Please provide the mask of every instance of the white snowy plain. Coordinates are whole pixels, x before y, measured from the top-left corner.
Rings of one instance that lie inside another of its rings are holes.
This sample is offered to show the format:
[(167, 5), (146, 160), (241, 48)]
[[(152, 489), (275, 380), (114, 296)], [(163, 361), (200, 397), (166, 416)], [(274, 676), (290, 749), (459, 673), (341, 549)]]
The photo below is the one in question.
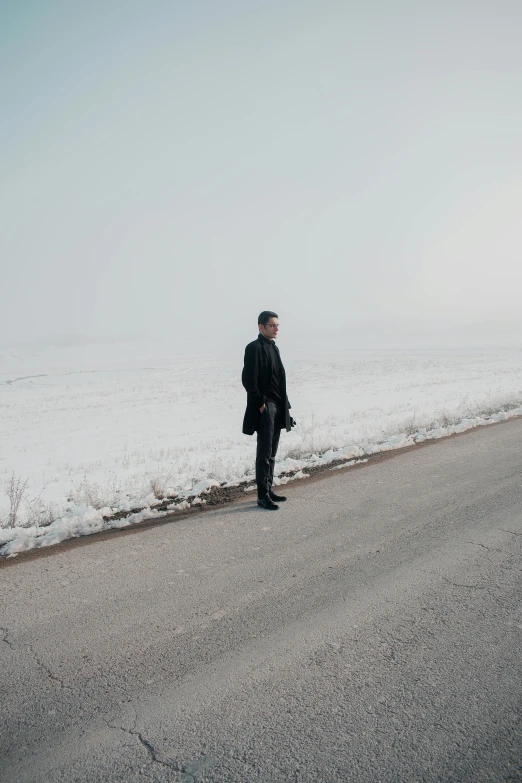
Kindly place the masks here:
[[(210, 487), (253, 480), (255, 439), (241, 433), (246, 396), (241, 384), (242, 352), (232, 357), (200, 354), (182, 355), (170, 344), (124, 343), (0, 351), (0, 412), (2, 431), (0, 458), (0, 555), (12, 556), (24, 550), (54, 544), (64, 539), (128, 525), (202, 502)], [(431, 438), (437, 438), (522, 414), (522, 349), (365, 351), (323, 349), (312, 354), (285, 352), (284, 343), (279, 343), (288, 376), (288, 390), (297, 427), (290, 433), (282, 433), (276, 469), (276, 484), (305, 475), (307, 467), (336, 460), (352, 461)], [(8, 489), (16, 486), (24, 492), (15, 516)], [(169, 512), (154, 510), (164, 496), (174, 499)], [(125, 510), (130, 514), (120, 519), (106, 518)]]

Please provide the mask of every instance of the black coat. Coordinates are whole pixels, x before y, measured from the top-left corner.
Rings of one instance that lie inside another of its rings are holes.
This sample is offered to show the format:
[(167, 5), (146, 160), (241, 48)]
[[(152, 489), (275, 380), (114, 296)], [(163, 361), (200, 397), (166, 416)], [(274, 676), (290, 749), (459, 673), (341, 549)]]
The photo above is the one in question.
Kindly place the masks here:
[[(259, 335), (258, 339), (248, 344), (245, 349), (244, 366), (242, 374), (242, 383), (247, 392), (247, 404), (243, 424), (243, 434), (252, 435), (258, 428), (261, 414), (259, 409), (266, 403), (266, 396), (272, 376), (272, 364), (269, 352), (270, 348), (263, 336)], [(280, 359), (279, 352), (274, 343), (280, 364), (280, 380), (282, 396), (285, 401), (285, 426), (287, 431), (291, 431), (290, 405), (286, 392), (286, 377), (284, 368)]]

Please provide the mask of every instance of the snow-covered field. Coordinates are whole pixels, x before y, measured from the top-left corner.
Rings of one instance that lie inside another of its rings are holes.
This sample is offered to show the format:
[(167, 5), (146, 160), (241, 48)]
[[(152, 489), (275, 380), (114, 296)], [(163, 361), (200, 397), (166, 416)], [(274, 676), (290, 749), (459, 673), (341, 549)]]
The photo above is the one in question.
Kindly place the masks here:
[[(0, 352), (0, 398), (2, 429), (0, 456), (0, 554), (10, 554), (116, 525), (122, 526), (154, 514), (154, 506), (164, 494), (190, 503), (214, 483), (236, 483), (253, 475), (255, 440), (240, 433), (246, 396), (240, 382), (242, 351), (233, 356), (182, 354), (172, 346), (124, 342), (117, 344)], [(363, 458), (367, 454), (483, 424), (495, 414), (495, 420), (522, 413), (522, 349), (434, 351), (330, 351), (326, 347), (312, 355), (285, 350), (284, 341), (279, 342), (287, 372), (292, 412), (299, 425), (289, 434), (283, 433), (276, 472), (302, 471), (319, 460)], [(116, 522), (102, 518), (116, 511), (144, 508), (143, 513)], [(15, 519), (9, 494), (18, 488), (23, 495)]]

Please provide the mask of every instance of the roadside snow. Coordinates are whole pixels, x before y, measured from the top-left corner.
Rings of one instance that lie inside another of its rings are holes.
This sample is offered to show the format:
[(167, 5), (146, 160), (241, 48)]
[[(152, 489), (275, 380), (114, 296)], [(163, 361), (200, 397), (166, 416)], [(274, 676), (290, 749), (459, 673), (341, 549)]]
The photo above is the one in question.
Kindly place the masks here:
[[(3, 428), (0, 456), (0, 554), (7, 555), (116, 527), (123, 527), (168, 513), (154, 509), (165, 496), (173, 501), (166, 507), (169, 512), (205, 502), (204, 495), (217, 486), (234, 486), (253, 480), (255, 439), (240, 434), (245, 395), (239, 380), (241, 361), (160, 353), (105, 348), (98, 361), (92, 347), (66, 355), (57, 349), (32, 355), (0, 356), (0, 416)], [(493, 353), (476, 351), (348, 352), (290, 361), (281, 346), (287, 369), (292, 412), (299, 424), (290, 434), (282, 433), (275, 483), (283, 483), (306, 474), (309, 468), (341, 460), (348, 464), (376, 454), (522, 415), (522, 351), (511, 349)], [(27, 483), (14, 527), (7, 527), (11, 506), (6, 491), (12, 477)]]

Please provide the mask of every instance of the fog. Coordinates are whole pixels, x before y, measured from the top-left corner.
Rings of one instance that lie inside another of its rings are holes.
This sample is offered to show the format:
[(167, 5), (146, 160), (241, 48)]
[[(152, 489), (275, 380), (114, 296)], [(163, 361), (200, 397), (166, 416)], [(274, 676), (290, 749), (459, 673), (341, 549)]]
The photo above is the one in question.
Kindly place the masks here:
[(1, 151), (1, 273), (0, 344), (141, 337), (179, 341), (180, 345), (233, 346), (255, 337), (258, 311), (276, 310), (288, 342), (377, 347), (522, 344), (522, 99), (521, 5), (517, 0), (354, 2), (311, 1), (217, 2), (27, 2), (10, 0), (0, 7)]

